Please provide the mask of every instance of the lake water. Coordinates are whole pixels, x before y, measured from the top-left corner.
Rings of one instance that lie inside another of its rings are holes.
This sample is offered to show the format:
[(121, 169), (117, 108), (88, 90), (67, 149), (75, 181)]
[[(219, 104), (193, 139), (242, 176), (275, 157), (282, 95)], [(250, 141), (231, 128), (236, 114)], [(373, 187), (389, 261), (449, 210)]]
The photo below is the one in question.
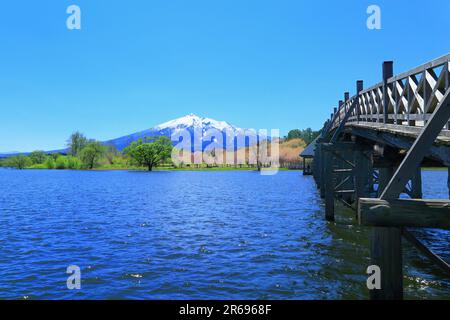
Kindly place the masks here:
[[(142, 172), (108, 171), (103, 172), (10, 170), (0, 169), (0, 298), (17, 299), (27, 298), (32, 299), (367, 299), (365, 268), (369, 265), (368, 231), (353, 224), (354, 212), (339, 211), (337, 223), (324, 222), (324, 207), (311, 177), (303, 177), (299, 171), (281, 172), (274, 176), (262, 176), (255, 172)], [(418, 254), (416, 250), (405, 244), (405, 289), (407, 298), (450, 298), (450, 281), (440, 270)], [(448, 196), (446, 171), (424, 171), (424, 197), (443, 198)], [(448, 260), (450, 237), (448, 232), (428, 230), (420, 232), (420, 237)], [(81, 267), (82, 290), (68, 290), (66, 269), (70, 264)]]

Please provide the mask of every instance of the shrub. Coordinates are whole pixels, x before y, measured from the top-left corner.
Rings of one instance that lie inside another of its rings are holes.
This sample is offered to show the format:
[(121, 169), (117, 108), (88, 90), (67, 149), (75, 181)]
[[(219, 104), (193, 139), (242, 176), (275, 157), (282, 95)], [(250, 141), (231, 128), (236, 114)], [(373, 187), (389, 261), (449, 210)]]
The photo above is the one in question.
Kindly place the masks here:
[(58, 156), (58, 157), (55, 162), (55, 168), (58, 169), (64, 169), (68, 166), (67, 165), (66, 157), (62, 156)]
[(19, 155), (11, 157), (8, 160), (8, 166), (13, 167), (19, 169), (24, 169), (32, 164), (30, 158), (24, 155)]
[(81, 162), (78, 158), (71, 156), (67, 156), (67, 168), (70, 169), (80, 169), (82, 165)]
[(54, 169), (55, 167), (55, 162), (52, 157), (48, 157), (46, 161), (45, 160), (45, 165), (47, 169)]

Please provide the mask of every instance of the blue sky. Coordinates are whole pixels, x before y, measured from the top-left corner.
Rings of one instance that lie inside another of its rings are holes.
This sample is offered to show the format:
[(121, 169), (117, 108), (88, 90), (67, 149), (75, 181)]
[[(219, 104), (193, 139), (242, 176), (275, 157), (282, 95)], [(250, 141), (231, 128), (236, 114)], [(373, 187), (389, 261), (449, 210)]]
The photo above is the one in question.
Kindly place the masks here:
[[(62, 147), (72, 131), (80, 130), (89, 137), (104, 140), (121, 136), (191, 113), (226, 121), (241, 127), (279, 129), (285, 135), (289, 129), (311, 127), (318, 130), (346, 90), (354, 94), (355, 80), (363, 79), (367, 87), (380, 81), (382, 60), (394, 60), (395, 74), (450, 52), (450, 4), (448, 0), (343, 1), (227, 0), (184, 1), (170, 0), (89, 1), (17, 0), (2, 3), (0, 14), (0, 151), (27, 151)], [(69, 31), (66, 27), (66, 8), (73, 3), (82, 9), (82, 30)], [(382, 30), (366, 29), (366, 8), (372, 4), (380, 5), (382, 12)]]

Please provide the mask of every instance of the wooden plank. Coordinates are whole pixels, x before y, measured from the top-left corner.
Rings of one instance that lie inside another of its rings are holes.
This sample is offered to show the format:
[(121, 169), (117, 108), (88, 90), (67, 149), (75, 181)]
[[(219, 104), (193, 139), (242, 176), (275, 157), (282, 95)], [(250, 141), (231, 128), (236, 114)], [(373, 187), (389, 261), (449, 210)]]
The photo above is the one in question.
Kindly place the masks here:
[(358, 220), (361, 225), (370, 226), (397, 227), (422, 227), (448, 229), (450, 230), (450, 200), (436, 200), (414, 199), (381, 199), (363, 198), (359, 200), (358, 213)]
[(351, 173), (355, 170), (353, 169), (335, 169), (334, 168), (333, 173)]
[[(373, 130), (371, 129), (356, 128), (352, 127), (350, 132), (355, 135), (363, 137), (367, 139), (399, 149), (410, 149), (414, 142), (411, 138), (404, 135), (399, 135), (391, 133)], [(431, 146), (427, 155), (426, 156), (431, 158), (441, 163), (445, 164), (450, 163), (450, 145), (446, 143), (445, 145), (440, 142), (438, 137), (435, 144)]]
[(352, 142), (336, 142), (334, 143), (323, 143), (323, 148), (328, 151), (340, 152), (347, 151), (347, 150), (350, 151), (357, 149), (356, 143)]
[(449, 105), (450, 101), (450, 90), (447, 91), (444, 98), (438, 106), (433, 115), (411, 148), (387, 186), (384, 190), (381, 196), (382, 199), (393, 198), (398, 198), (400, 194), (403, 190), (412, 173), (420, 164), (434, 142), (439, 133), (447, 122), (450, 117), (450, 109)]
[(355, 193), (355, 190), (339, 190), (334, 192), (337, 194), (351, 194)]
[[(353, 127), (370, 129), (371, 130), (406, 136), (413, 138), (417, 138), (420, 134), (424, 128), (423, 126), (410, 126), (394, 124), (387, 124), (372, 122), (365, 122), (361, 121), (358, 123), (350, 123), (349, 126)], [(450, 130), (446, 130), (443, 127), (436, 140), (440, 140), (444, 143), (449, 142), (450, 134)], [(431, 114), (430, 117), (426, 118), (431, 119)]]

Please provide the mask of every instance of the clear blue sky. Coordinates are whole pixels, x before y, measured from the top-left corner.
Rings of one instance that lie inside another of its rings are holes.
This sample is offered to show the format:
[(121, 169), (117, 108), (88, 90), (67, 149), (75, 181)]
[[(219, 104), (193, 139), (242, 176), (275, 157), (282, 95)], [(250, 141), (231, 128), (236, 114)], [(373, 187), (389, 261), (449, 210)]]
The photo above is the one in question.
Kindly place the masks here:
[[(134, 0), (124, 1), (88, 0), (58, 1), (50, 0), (28, 1), (16, 0), (2, 3), (0, 11), (0, 151), (27, 151), (62, 147), (72, 131), (80, 130), (89, 137), (104, 140), (132, 133), (189, 113), (227, 121), (241, 127), (258, 128), (279, 128), (284, 135), (289, 129), (310, 127), (319, 129), (345, 91), (353, 93), (356, 79), (364, 79), (367, 86), (380, 81), (382, 60), (395, 60), (395, 73), (407, 70), (429, 60), (450, 52), (450, 0), (331, 1), (195, 0)], [(80, 5), (82, 12), (82, 31), (69, 31), (66, 27), (66, 8), (72, 4)], [(366, 27), (366, 9), (372, 3), (382, 8), (382, 30), (369, 31)]]

